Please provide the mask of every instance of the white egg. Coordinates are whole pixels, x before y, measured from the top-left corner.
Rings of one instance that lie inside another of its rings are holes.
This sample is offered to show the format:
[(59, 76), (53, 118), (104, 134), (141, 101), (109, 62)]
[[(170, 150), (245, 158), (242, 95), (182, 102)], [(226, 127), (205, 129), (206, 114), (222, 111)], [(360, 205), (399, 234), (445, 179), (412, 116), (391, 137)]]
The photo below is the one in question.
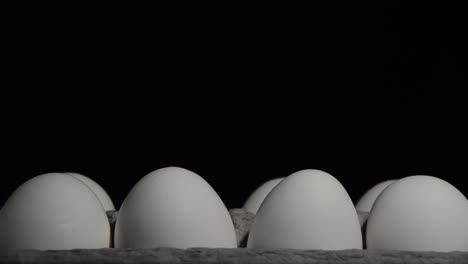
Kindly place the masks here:
[(372, 207), (372, 206), (380, 193), (387, 187), (391, 184), (397, 180), (388, 180), (379, 183), (367, 191), (360, 199), (356, 205), (356, 210), (360, 211), (361, 212), (370, 212)]
[(103, 206), (106, 211), (115, 210), (114, 204), (113, 203), (111, 199), (105, 190), (97, 183), (88, 177), (85, 176), (77, 173), (67, 172), (66, 174), (70, 175), (78, 179), (87, 185), (88, 187), (92, 189), (97, 196), (101, 202)]
[(292, 174), (279, 183), (264, 200), (257, 213), (248, 238), (248, 248), (261, 248), (276, 249), (280, 248), (336, 250), (347, 249), (362, 249), (362, 238), (360, 225), (357, 214), (352, 201), (344, 188), (337, 179), (325, 172), (317, 170), (303, 170)]
[(468, 209), (465, 196), (457, 189), (448, 182), (432, 176), (417, 175), (404, 178), (397, 181), (386, 188), (376, 200), (368, 219), (366, 244), (369, 249), (402, 250), (409, 251), (468, 251)]
[(243, 206), (243, 208), (255, 214), (256, 214), (261, 204), (265, 198), (276, 185), (284, 179), (285, 178), (277, 178), (268, 181), (264, 183), (253, 192), (249, 197)]
[(185, 169), (176, 167), (167, 167), (155, 171), (145, 176), (134, 186), (125, 199), (121, 206), (115, 229), (115, 248), (140, 248), (163, 247), (187, 248), (194, 247), (229, 248), (237, 248), (236, 236), (234, 226), (227, 209), (218, 195), (205, 180), (198, 175)]
[(363, 226), (366, 222), (369, 214), (370, 213), (366, 212), (357, 211), (358, 216), (361, 227), (363, 227)]
[(27, 249), (50, 250), (82, 248), (107, 248), (110, 244), (110, 226), (105, 212), (100, 202), (92, 190), (80, 181), (68, 175), (60, 173), (48, 173), (33, 178), (24, 183), (13, 192), (0, 212), (0, 251), (5, 251), (17, 249)]

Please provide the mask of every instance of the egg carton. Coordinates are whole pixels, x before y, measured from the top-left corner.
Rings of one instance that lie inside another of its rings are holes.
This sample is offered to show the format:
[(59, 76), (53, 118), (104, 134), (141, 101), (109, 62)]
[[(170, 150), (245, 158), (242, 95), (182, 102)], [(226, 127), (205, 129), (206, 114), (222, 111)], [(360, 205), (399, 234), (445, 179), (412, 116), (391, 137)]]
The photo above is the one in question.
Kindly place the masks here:
[(24, 264), (29, 263), (41, 264), (46, 263), (89, 263), (93, 264), (122, 263), (130, 264), (153, 263), (251, 263), (259, 264), (282, 263), (349, 263), (353, 264), (376, 263), (394, 264), (409, 263), (468, 263), (468, 252), (420, 252), (369, 250), (340, 250), (336, 251), (316, 250), (294, 250), (290, 249), (268, 250), (237, 248), (226, 249), (220, 248), (191, 248), (187, 249), (167, 248), (156, 248), (152, 249), (104, 249), (82, 250), (49, 250), (45, 251), (31, 250), (14, 251), (0, 256), (0, 263)]
[[(255, 215), (241, 208), (229, 210), (236, 232), (238, 248), (195, 248), (183, 249), (162, 247), (150, 249), (123, 249), (117, 248), (95, 249), (53, 250), (16, 250), (0, 254), (0, 263), (24, 264), (33, 263), (125, 263), (129, 264), (152, 263), (275, 263), (388, 263), (468, 263), (468, 252), (434, 252), (430, 251), (422, 252), (356, 249), (348, 250), (306, 250), (284, 249), (269, 250), (265, 249), (251, 249), (245, 248), (250, 227), (254, 219)], [(113, 235), (113, 229), (118, 216), (118, 211), (108, 211), (107, 213)], [(368, 213), (358, 212), (361, 224), (365, 233), (365, 223)]]

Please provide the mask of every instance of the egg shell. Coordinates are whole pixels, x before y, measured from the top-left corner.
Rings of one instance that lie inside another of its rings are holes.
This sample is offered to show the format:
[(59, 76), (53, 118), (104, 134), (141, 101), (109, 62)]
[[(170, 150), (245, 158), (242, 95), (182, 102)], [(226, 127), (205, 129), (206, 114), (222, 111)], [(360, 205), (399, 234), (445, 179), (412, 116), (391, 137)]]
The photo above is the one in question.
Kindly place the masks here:
[(356, 205), (356, 209), (360, 212), (370, 212), (372, 207), (372, 206), (380, 193), (387, 187), (391, 184), (397, 180), (388, 180), (379, 183), (368, 190), (360, 199)]
[(76, 178), (84, 183), (90, 188), (92, 189), (97, 196), (101, 202), (103, 206), (106, 211), (110, 211), (115, 210), (115, 208), (113, 203), (111, 199), (105, 190), (97, 183), (93, 180), (81, 174), (69, 172), (65, 173)]
[(361, 227), (363, 227), (363, 226), (366, 222), (369, 215), (369, 213), (367, 212), (363, 212), (357, 211), (359, 220)]
[(68, 175), (60, 173), (48, 173), (33, 178), (25, 182), (13, 192), (0, 212), (0, 251), (19, 249), (27, 249), (50, 250), (82, 248), (93, 249), (110, 247), (110, 226), (105, 212), (99, 200), (92, 190), (80, 181)]
[(188, 248), (193, 247), (236, 248), (236, 235), (233, 223), (227, 209), (218, 195), (205, 180), (198, 175), (186, 169), (175, 167), (167, 167), (155, 171), (145, 176), (134, 186), (125, 199), (120, 209), (115, 229), (115, 246), (119, 248), (139, 248), (162, 247)]
[(276, 249), (280, 248), (337, 250), (346, 249), (362, 249), (362, 235), (357, 213), (352, 201), (344, 188), (337, 179), (325, 172), (318, 170), (303, 170), (292, 174), (279, 183), (265, 199), (257, 213), (248, 238), (248, 248), (260, 248)]
[(256, 214), (261, 204), (266, 197), (275, 186), (285, 178), (277, 178), (268, 181), (264, 183), (253, 192), (249, 197), (243, 206), (246, 210), (255, 214)]
[(421, 175), (417, 175), (400, 179), (386, 188), (377, 198), (367, 221), (366, 242), (368, 249), (375, 249), (417, 251), (468, 251), (468, 209), (464, 195), (450, 183), (436, 177)]

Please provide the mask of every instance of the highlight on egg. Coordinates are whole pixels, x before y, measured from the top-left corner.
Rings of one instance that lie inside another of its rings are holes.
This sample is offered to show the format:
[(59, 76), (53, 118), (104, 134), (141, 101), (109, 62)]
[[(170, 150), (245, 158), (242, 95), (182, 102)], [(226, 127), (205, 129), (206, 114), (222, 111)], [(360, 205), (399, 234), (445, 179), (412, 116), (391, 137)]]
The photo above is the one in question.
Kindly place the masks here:
[(115, 248), (141, 248), (164, 247), (186, 248), (195, 247), (226, 248), (233, 248), (237, 247), (236, 235), (233, 223), (226, 207), (218, 195), (204, 179), (192, 171), (177, 167), (167, 167), (152, 172), (142, 178), (130, 191), (121, 206), (115, 229)]
[(243, 206), (243, 208), (252, 213), (256, 214), (261, 204), (266, 197), (274, 187), (284, 179), (285, 178), (277, 178), (275, 179), (269, 180), (256, 189), (249, 197)]
[(373, 206), (368, 219), (367, 226), (366, 243), (368, 249), (398, 250), (411, 251), (437, 251), (441, 252), (456, 251), (468, 251), (468, 206), (466, 206), (466, 198), (459, 190), (449, 183), (436, 177), (423, 175), (416, 175), (403, 178), (388, 186), (378, 197)]
[(111, 199), (105, 190), (96, 182), (88, 177), (85, 176), (81, 174), (70, 172), (66, 172), (66, 174), (70, 175), (76, 178), (81, 181), (85, 184), (91, 189), (93, 190), (93, 191), (99, 199), (103, 206), (106, 211), (111, 211), (115, 210), (114, 204), (113, 203)]
[(47, 173), (30, 179), (17, 188), (8, 198), (0, 212), (0, 252), (11, 250), (22, 249), (53, 250), (72, 249), (89, 249), (108, 248), (110, 244), (110, 227), (107, 216), (99, 200), (92, 190), (86, 185), (72, 176), (62, 173)]
[(260, 206), (250, 231), (247, 243), (247, 248), (270, 249), (288, 248), (293, 249), (314, 249), (329, 250), (362, 249), (362, 235), (359, 220), (353, 202), (344, 188), (336, 178), (324, 171), (308, 169), (299, 171), (290, 175), (280, 182), (268, 195)]

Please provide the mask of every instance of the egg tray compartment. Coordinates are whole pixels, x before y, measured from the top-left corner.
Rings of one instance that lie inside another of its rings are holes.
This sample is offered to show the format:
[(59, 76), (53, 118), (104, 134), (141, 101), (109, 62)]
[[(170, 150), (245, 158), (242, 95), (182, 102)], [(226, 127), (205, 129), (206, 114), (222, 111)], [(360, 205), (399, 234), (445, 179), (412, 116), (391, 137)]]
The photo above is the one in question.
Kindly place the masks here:
[[(132, 264), (149, 263), (352, 263), (358, 264), (363, 263), (468, 263), (468, 252), (434, 252), (430, 251), (422, 252), (357, 249), (332, 251), (326, 250), (305, 250), (283, 249), (272, 250), (262, 249), (249, 249), (245, 248), (248, 231), (255, 215), (242, 209), (230, 209), (230, 214), (235, 227), (239, 248), (195, 248), (183, 249), (162, 247), (150, 249), (121, 249), (117, 248), (95, 249), (49, 250), (16, 250), (0, 254), (0, 263), (24, 264), (35, 263), (124, 263)], [(118, 215), (118, 211), (109, 211), (108, 215), (112, 230)]]

